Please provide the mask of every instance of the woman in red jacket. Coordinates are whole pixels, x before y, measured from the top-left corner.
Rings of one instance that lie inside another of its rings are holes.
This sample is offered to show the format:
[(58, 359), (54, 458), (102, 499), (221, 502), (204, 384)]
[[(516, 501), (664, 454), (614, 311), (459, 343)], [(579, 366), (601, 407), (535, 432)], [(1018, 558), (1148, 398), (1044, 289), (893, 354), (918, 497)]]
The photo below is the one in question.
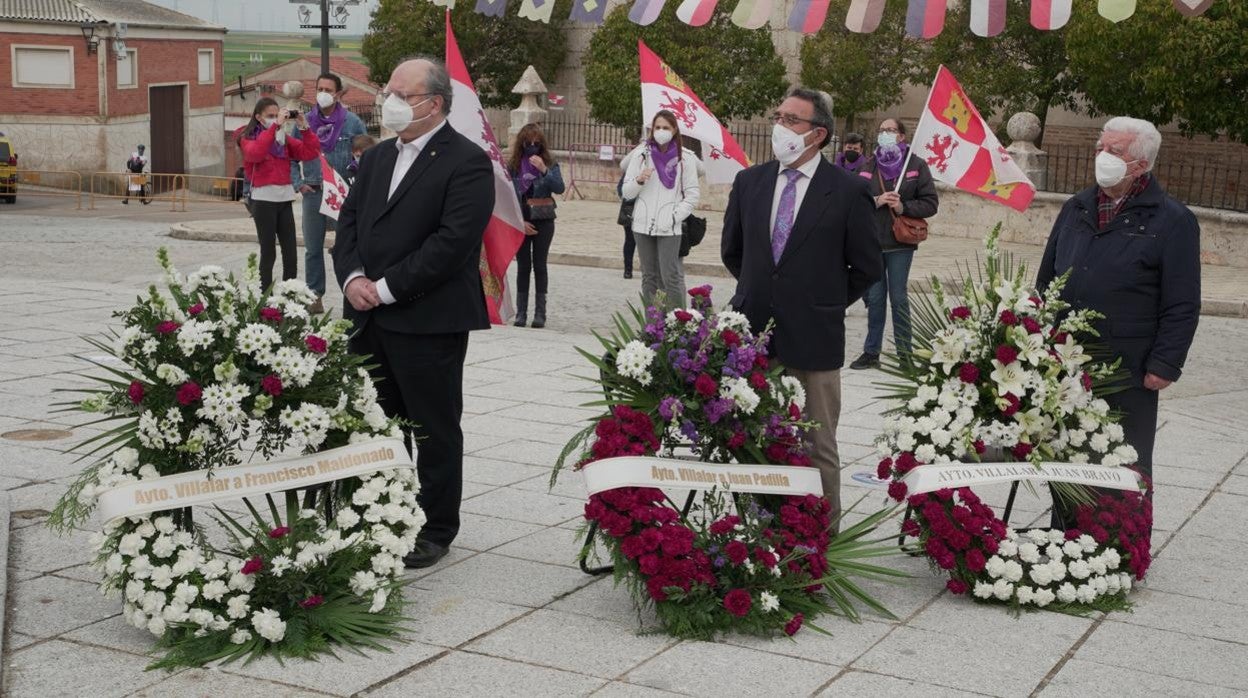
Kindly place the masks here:
[[(250, 183), (251, 210), (261, 248), (260, 269), (262, 287), (267, 290), (272, 283), (277, 243), (281, 245), (283, 280), (297, 279), (297, 254), (292, 203), (297, 197), (291, 178), (291, 160), (308, 161), (317, 158), (321, 152), (316, 133), (308, 127), (304, 116), (301, 112), (280, 110), (273, 98), (262, 98), (256, 101), (251, 120), (244, 129), (240, 143), (244, 158), (245, 175)], [(292, 118), (296, 120), (302, 137), (290, 136), (283, 127)]]

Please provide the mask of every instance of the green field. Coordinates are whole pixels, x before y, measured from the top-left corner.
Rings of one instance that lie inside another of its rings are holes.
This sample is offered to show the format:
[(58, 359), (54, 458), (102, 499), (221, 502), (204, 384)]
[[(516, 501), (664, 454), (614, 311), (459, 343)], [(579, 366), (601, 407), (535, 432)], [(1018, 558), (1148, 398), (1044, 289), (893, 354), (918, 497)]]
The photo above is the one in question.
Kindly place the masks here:
[[(235, 83), (240, 74), (249, 74), (270, 66), (301, 56), (308, 56), (319, 60), (320, 49), (312, 47), (311, 42), (319, 33), (299, 34), (230, 32), (226, 36), (223, 53), (225, 84)], [(360, 53), (362, 36), (334, 35), (331, 31), (331, 38), (338, 47), (331, 49), (331, 56), (348, 58), (366, 64)], [(253, 55), (263, 58), (260, 62), (251, 62)]]

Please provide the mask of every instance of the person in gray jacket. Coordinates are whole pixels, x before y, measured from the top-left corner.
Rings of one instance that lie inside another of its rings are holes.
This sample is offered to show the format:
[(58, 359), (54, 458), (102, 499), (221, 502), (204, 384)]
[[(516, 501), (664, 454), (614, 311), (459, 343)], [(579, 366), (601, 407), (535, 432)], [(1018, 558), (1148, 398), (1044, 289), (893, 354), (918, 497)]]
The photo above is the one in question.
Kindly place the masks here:
[(864, 369), (878, 366), (883, 344), (887, 305), (891, 301), (895, 350), (903, 358), (911, 350), (910, 311), (907, 292), (908, 278), (916, 246), (898, 242), (892, 231), (894, 216), (902, 215), (920, 219), (934, 216), (938, 208), (938, 195), (929, 168), (921, 157), (909, 157), (905, 125), (897, 118), (887, 118), (881, 122), (874, 155), (857, 175), (868, 181), (875, 206), (875, 225), (877, 239), (883, 252), (885, 275), (867, 290), (864, 300), (868, 311), (868, 330), (862, 354), (849, 365), (853, 369)]

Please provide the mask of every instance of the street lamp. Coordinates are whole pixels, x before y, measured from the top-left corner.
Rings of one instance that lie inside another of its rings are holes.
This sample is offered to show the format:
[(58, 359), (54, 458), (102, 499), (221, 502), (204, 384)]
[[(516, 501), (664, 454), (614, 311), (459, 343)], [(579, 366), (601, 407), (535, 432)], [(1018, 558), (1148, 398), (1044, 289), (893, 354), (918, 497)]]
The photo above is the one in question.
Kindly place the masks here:
[(81, 23), (80, 28), (87, 45), (87, 51), (90, 55), (96, 53), (100, 42), (100, 38), (95, 36), (97, 25), (94, 23)]

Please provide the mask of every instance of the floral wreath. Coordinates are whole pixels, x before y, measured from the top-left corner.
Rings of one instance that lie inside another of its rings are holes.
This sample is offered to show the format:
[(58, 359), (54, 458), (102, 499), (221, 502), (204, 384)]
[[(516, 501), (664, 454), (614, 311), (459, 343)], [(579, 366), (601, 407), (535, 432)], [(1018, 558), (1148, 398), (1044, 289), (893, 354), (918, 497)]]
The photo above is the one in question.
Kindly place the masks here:
[(933, 296), (916, 299), (913, 355), (888, 362), (886, 371), (902, 381), (891, 385), (888, 397), (896, 402), (877, 444), (884, 456), (877, 473), (894, 499), (908, 502), (910, 515), (903, 523), (903, 535), (916, 538), (932, 564), (949, 574), (948, 589), (957, 595), (969, 592), (978, 600), (1006, 603), (1013, 608), (1046, 607), (1076, 612), (1125, 609), (1133, 578), (1142, 580), (1150, 564), (1151, 499), (1139, 491), (1104, 495), (1070, 483), (1054, 483), (1055, 504), (1072, 508), (1075, 529), (1013, 531), (967, 487), (910, 495), (903, 479), (914, 468), (997, 454), (1020, 461), (1053, 461), (1127, 467), (1138, 457), (1102, 395), (1118, 380), (1118, 364), (1097, 363), (1074, 337), (1097, 335), (1091, 324), (1102, 316), (1086, 309), (1073, 311), (1059, 298), (1067, 277), (1058, 277), (1041, 295), (1022, 285), (1027, 270), (1002, 259), (997, 244), (999, 226), (987, 237), (987, 260), (977, 282), (965, 278), (958, 297), (950, 300), (939, 280), (932, 278)]
[[(711, 488), (682, 511), (658, 488), (628, 487), (592, 494), (585, 508), (585, 517), (614, 564), (617, 580), (625, 580), (639, 606), (653, 604), (664, 631), (679, 637), (709, 639), (729, 629), (763, 636), (781, 630), (790, 636), (820, 613), (837, 612), (857, 618), (856, 600), (885, 615), (889, 613), (837, 567), (853, 559), (858, 574), (868, 577), (897, 576), (892, 571), (859, 562), (880, 552), (867, 538), (889, 511), (876, 513), (832, 539), (829, 504), (820, 496), (762, 496)], [(767, 357), (770, 328), (755, 335), (744, 315), (731, 310), (713, 311), (709, 285), (689, 290), (693, 305), (666, 313), (656, 306), (615, 318), (616, 331), (610, 338), (598, 337), (606, 356), (579, 351), (598, 368), (608, 411), (564, 447), (551, 484), (568, 457), (575, 456), (578, 468), (597, 460), (621, 456), (667, 456), (684, 446), (703, 462), (773, 463), (810, 468), (810, 459), (799, 437), (814, 424), (802, 419), (805, 396), (800, 383)], [(591, 552), (589, 539), (581, 553), (583, 561)]]
[[(126, 364), (124, 370), (92, 361), (109, 375), (85, 399), (68, 406), (124, 423), (82, 445), (103, 458), (86, 468), (52, 513), (51, 525), (65, 531), (87, 520), (102, 492), (119, 485), (180, 473), (237, 465), (254, 456), (264, 459), (291, 452), (311, 453), (400, 433), (400, 425), (384, 416), (363, 359), (346, 351), (346, 321), (311, 317), (305, 308), (316, 296), (300, 281), (282, 281), (262, 295), (254, 254), (241, 281), (210, 265), (183, 277), (161, 249), (158, 257), (166, 273), (167, 297), (154, 286), (129, 310), (117, 313), (124, 325), (111, 341), (87, 340)], [(305, 490), (302, 503), (296, 491), (264, 496), (268, 517), (245, 498), (249, 518), (217, 508), (215, 514), (226, 535), (211, 537), (190, 508), (113, 519), (93, 539), (104, 593), (122, 597), (126, 622), (152, 633), (165, 653), (152, 667), (197, 666), (220, 658), (228, 661), (265, 654), (309, 658), (338, 644), (374, 647), (400, 630), (402, 595), (395, 592), (404, 554), (410, 550), (425, 517), (414, 499), (419, 485), (411, 468), (394, 468)]]

